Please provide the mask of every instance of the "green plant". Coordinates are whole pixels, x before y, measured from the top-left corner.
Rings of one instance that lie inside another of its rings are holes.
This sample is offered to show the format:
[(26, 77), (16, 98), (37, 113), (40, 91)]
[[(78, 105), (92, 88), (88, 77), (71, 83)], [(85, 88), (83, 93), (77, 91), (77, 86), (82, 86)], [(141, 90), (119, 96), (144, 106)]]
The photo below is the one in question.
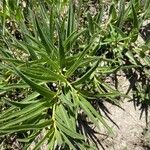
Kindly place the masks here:
[(73, 2), (70, 1), (68, 13), (67, 17), (60, 17), (61, 13), (54, 4), (48, 13), (48, 4), (40, 3), (34, 7), (40, 13), (29, 10), (29, 17), (27, 20), (27, 24), (25, 24), (23, 14), (19, 14), (22, 18), (17, 22), (21, 39), (19, 40), (5, 30), (4, 34), (7, 35), (4, 39), (5, 43), (11, 51), (6, 51), (3, 46), (1, 49), (2, 59), (4, 63), (2, 67), (7, 70), (17, 78), (19, 78), (14, 82), (5, 84), (3, 82), (1, 90), (3, 93), (13, 89), (17, 90), (21, 88), (23, 92), (27, 87), (29, 95), (25, 99), (21, 99), (21, 101), (14, 101), (10, 98), (3, 97), (2, 100), (10, 106), (0, 115), (2, 128), (0, 130), (0, 134), (4, 135), (16, 132), (21, 132), (24, 138), (18, 140), (25, 143), (24, 148), (25, 149), (36, 139), (38, 135), (42, 134), (43, 139), (38, 139), (38, 142), (34, 149), (38, 149), (46, 140), (49, 148), (54, 150), (58, 145), (62, 148), (67, 148), (68, 146), (73, 149), (85, 147), (90, 147), (84, 143), (86, 138), (80, 132), (77, 132), (77, 125), (78, 115), (82, 108), (89, 119), (93, 122), (100, 128), (100, 121), (110, 132), (111, 130), (101, 115), (94, 109), (90, 103), (97, 97), (98, 100), (99, 96), (98, 94), (95, 98), (95, 85), (93, 85), (94, 81), (98, 84), (98, 79), (96, 79), (96, 70), (102, 58), (89, 55), (89, 51), (91, 51), (95, 38), (87, 41), (83, 37), (80, 41), (78, 37), (87, 35), (87, 29), (83, 29), (78, 31), (75, 27), (76, 23), (74, 19), (74, 11)]
[[(39, 149), (42, 144), (46, 143), (49, 149), (54, 149), (58, 148), (65, 149), (95, 149), (94, 145), (86, 144), (88, 138), (80, 128), (78, 129), (79, 123), (78, 119), (83, 110), (89, 120), (93, 122), (99, 129), (103, 124), (109, 132), (112, 133), (111, 129), (107, 124), (101, 113), (97, 111), (94, 105), (105, 100), (117, 105), (119, 105), (118, 97), (127, 95), (121, 93), (113, 87), (106, 83), (104, 79), (107, 76), (120, 70), (125, 70), (144, 67), (148, 65), (149, 57), (141, 52), (144, 59), (144, 66), (135, 56), (137, 48), (135, 47), (130, 51), (130, 47), (137, 39), (139, 31), (138, 18), (137, 12), (141, 10), (136, 10), (132, 0), (126, 10), (125, 8), (125, 0), (120, 1), (119, 13), (117, 14), (117, 9), (115, 5), (115, 1), (111, 3), (109, 17), (108, 21), (102, 27), (101, 20), (103, 12), (102, 6), (100, 4), (100, 11), (93, 17), (89, 12), (87, 15), (87, 20), (81, 27), (77, 14), (80, 14), (79, 10), (75, 9), (75, 3), (71, 0), (65, 3), (47, 0), (43, 2), (39, 1), (30, 1), (25, 9), (26, 11), (21, 11), (22, 7), (19, 7), (19, 0), (13, 7), (11, 3), (4, 0), (4, 4), (2, 14), (2, 31), (0, 52), (1, 54), (0, 60), (2, 61), (0, 68), (4, 72), (0, 84), (1, 99), (3, 104), (7, 104), (6, 108), (2, 112), (0, 116), (0, 135), (4, 136), (8, 134), (17, 133), (21, 135), (17, 140), (23, 143), (24, 150), (28, 148), (32, 142), (37, 142), (34, 149)], [(12, 34), (9, 30), (6, 24), (7, 19), (14, 24), (18, 26), (14, 29), (20, 35)], [(132, 30), (126, 33), (123, 32), (123, 24), (126, 21), (132, 22)], [(24, 93), (23, 97), (14, 99), (8, 95), (13, 92)], [(18, 11), (12, 16), (9, 12), (14, 11), (14, 6)], [(147, 11), (143, 16), (147, 17)], [(121, 6), (122, 1), (124, 6)], [(40, 139), (39, 135), (43, 136)], [(148, 1), (146, 7), (148, 7)], [(138, 2), (134, 4), (138, 5)]]

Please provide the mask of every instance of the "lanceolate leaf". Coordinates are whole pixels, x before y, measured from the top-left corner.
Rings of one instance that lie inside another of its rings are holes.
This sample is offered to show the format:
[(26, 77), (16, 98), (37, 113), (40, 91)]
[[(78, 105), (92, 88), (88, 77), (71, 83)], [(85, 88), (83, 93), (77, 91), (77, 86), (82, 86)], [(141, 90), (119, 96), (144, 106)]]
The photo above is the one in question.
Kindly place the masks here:
[(94, 121), (94, 116), (98, 118), (103, 125), (107, 128), (110, 133), (112, 133), (112, 130), (108, 125), (103, 118), (103, 116), (97, 112), (89, 102), (81, 96), (79, 96), (80, 100), (80, 103), (82, 107), (86, 110), (90, 110), (86, 112), (88, 112), (87, 116), (88, 115), (92, 116), (90, 117), (92, 120), (92, 117)]
[(45, 47), (46, 51), (49, 56), (52, 54), (53, 50), (55, 50), (55, 48), (52, 44), (51, 42), (50, 44), (50, 39), (47, 38), (46, 34), (44, 34), (44, 33), (39, 22), (37, 18), (36, 17), (36, 22), (38, 31), (41, 39), (44, 47)]
[(133, 4), (132, 3), (132, 8), (133, 18), (133, 22), (134, 28), (137, 28), (138, 30), (139, 26), (137, 15)]
[(13, 113), (17, 110), (18, 110), (15, 106), (14, 107), (10, 107), (10, 108), (4, 111), (0, 114), (0, 122), (2, 122), (1, 119), (6, 118), (9, 116), (13, 115), (11, 114)]
[(48, 126), (51, 126), (53, 122), (52, 120), (48, 120), (41, 123), (37, 124), (29, 124), (19, 125), (11, 126), (7, 128), (4, 128), (0, 129), (0, 132), (4, 133), (11, 132), (21, 131), (30, 130), (40, 129), (44, 128)]
[(57, 29), (59, 40), (59, 61), (61, 69), (63, 70), (63, 69), (65, 62), (65, 55), (63, 43), (63, 34), (61, 30), (61, 28), (58, 22), (57, 23)]
[(45, 102), (38, 102), (35, 104), (31, 104), (28, 106), (20, 110), (18, 110), (14, 112), (12, 111), (14, 110), (13, 108), (11, 112), (13, 113), (6, 113), (8, 114), (6, 117), (5, 113), (6, 114), (4, 111), (4, 115), (1, 116), (3, 116), (0, 121), (0, 123), (5, 122), (8, 120), (12, 119), (18, 116), (24, 115), (32, 111), (36, 110), (40, 107), (44, 107), (43, 106)]
[[(85, 33), (85, 32), (89, 30), (86, 29), (85, 30), (81, 30), (81, 31), (77, 33), (77, 31), (75, 31), (72, 33), (70, 35), (65, 41), (64, 43), (64, 47), (68, 50), (70, 50), (70, 47), (68, 46), (73, 46), (73, 45), (76, 41), (78, 37)], [(68, 47), (69, 47), (69, 48), (68, 49)]]
[(87, 72), (86, 74), (85, 74), (79, 79), (72, 83), (73, 85), (77, 85), (81, 83), (84, 83), (85, 79), (86, 81), (88, 77), (89, 79), (89, 77), (96, 69), (98, 67), (99, 61), (88, 71)]
[(6, 99), (5, 97), (3, 100), (2, 98), (3, 101), (11, 105), (22, 108), (25, 107), (30, 104), (35, 103), (36, 103), (36, 101), (22, 102), (18, 102)]
[(68, 16), (68, 20), (67, 25), (68, 23), (67, 28), (67, 37), (71, 35), (70, 34), (73, 32), (74, 26), (74, 11), (73, 0), (69, 0), (69, 7)]
[(66, 110), (65, 109), (65, 108), (61, 103), (58, 107), (59, 112), (61, 115), (61, 117), (65, 118), (63, 119), (68, 127), (71, 128), (72, 128), (71, 124), (70, 123), (70, 119), (68, 115)]
[(43, 106), (40, 107), (36, 109), (38, 110), (33, 110), (29, 113), (23, 116), (21, 116), (12, 120), (10, 120), (0, 125), (3, 126), (1, 129), (4, 129), (8, 127), (22, 122), (32, 118), (33, 117), (40, 115), (43, 111), (47, 109), (47, 107)]
[[(55, 132), (51, 129), (48, 131), (47, 131), (46, 135), (42, 138), (38, 144), (32, 149), (34, 150), (38, 150), (44, 142), (48, 139), (49, 139), (49, 136), (50, 138), (53, 134)], [(49, 121), (49, 126), (51, 124)]]
[(53, 60), (46, 55), (45, 53), (40, 53), (39, 51), (39, 53), (42, 57), (53, 69), (53, 70), (57, 70), (55, 71), (60, 72), (60, 66), (58, 64), (57, 60)]
[(14, 68), (14, 69), (17, 73), (27, 84), (31, 86), (31, 88), (32, 88), (36, 91), (42, 95), (51, 99), (52, 98), (56, 95), (56, 93), (51, 91), (46, 88), (39, 85), (34, 82), (27, 77), (20, 71), (15, 67)]
[(36, 138), (40, 133), (40, 131), (34, 131), (31, 135), (26, 138), (17, 138), (17, 141), (25, 143), (27, 142), (27, 143)]
[(4, 58), (0, 58), (0, 60), (1, 60), (5, 61), (19, 64), (23, 64), (24, 62), (21, 60), (10, 58), (2, 57)]
[(120, 2), (119, 6), (120, 4), (119, 9), (119, 17), (117, 22), (117, 26), (120, 27), (122, 27), (122, 24), (124, 19), (125, 7), (125, 0), (120, 0)]
[(69, 69), (66, 73), (67, 78), (68, 77), (71, 76), (73, 72), (77, 69), (81, 62), (83, 58), (88, 51), (92, 43), (91, 43), (87, 46), (86, 47), (81, 53), (77, 60), (75, 62)]
[(20, 89), (23, 88), (21, 89), (28, 88), (29, 88), (29, 85), (23, 84), (19, 83), (21, 84), (17, 83), (19, 84), (12, 84), (5, 86), (7, 85), (0, 87), (0, 91), (9, 91), (13, 89), (20, 88)]
[(89, 31), (91, 35), (94, 33), (94, 25), (92, 17), (90, 13), (88, 13), (87, 16), (89, 28)]
[(75, 139), (84, 139), (83, 136), (78, 133), (73, 131), (74, 130), (71, 130), (63, 125), (61, 123), (57, 122), (57, 125), (60, 130), (69, 136)]
[(62, 133), (63, 137), (68, 145), (70, 145), (68, 146), (74, 150), (76, 150), (76, 148), (69, 139), (64, 133)]
[(100, 4), (102, 5), (99, 5), (99, 11), (96, 18), (96, 24), (101, 24), (102, 23), (102, 19), (104, 12), (104, 4)]
[(30, 73), (28, 70), (24, 71), (21, 72), (23, 73), (27, 76), (32, 78), (36, 80), (47, 81), (49, 82), (54, 81), (59, 81), (66, 82), (65, 78), (61, 75), (55, 73), (49, 70), (47, 71), (45, 68), (45, 72), (46, 72), (45, 74), (43, 69), (43, 74), (38, 74), (38, 71), (36, 75), (36, 72), (33, 71), (33, 73), (31, 69)]

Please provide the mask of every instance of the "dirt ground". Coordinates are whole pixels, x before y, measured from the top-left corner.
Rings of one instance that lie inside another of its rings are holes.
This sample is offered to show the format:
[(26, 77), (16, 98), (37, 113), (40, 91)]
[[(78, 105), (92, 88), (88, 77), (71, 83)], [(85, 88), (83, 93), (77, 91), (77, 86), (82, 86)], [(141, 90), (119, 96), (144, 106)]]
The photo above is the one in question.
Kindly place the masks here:
[[(110, 104), (106, 104), (108, 109), (111, 114), (110, 116), (113, 121), (117, 124), (117, 126), (112, 123), (108, 123), (112, 126), (114, 133), (114, 135), (110, 137), (111, 136), (104, 136), (103, 139), (101, 134), (99, 137), (102, 142), (100, 143), (104, 146), (99, 146), (99, 149), (102, 150), (106, 149), (107, 150), (146, 150), (150, 149), (147, 137), (144, 134), (144, 129), (146, 129), (145, 115), (144, 117), (144, 114), (140, 120), (141, 109), (140, 111), (139, 108), (137, 108), (135, 109), (134, 105), (130, 102), (126, 102), (122, 104), (122, 108), (125, 110), (119, 109)], [(150, 139), (150, 134), (149, 137)]]
[[(128, 99), (124, 99), (122, 105), (121, 103), (122, 110), (121, 108), (119, 109), (118, 107), (106, 102), (104, 104), (109, 112), (108, 113), (112, 121), (109, 120), (108, 123), (112, 128), (114, 132), (114, 135), (107, 135), (107, 134), (103, 129), (97, 133), (101, 134), (97, 135), (98, 139), (100, 142), (98, 148), (100, 150), (150, 150), (150, 123), (148, 122), (150, 118), (150, 114), (145, 115), (145, 112), (142, 113), (142, 111), (140, 108), (140, 106), (138, 107), (134, 105), (133, 101), (129, 101)], [(129, 83), (126, 79), (126, 78), (121, 76), (119, 79), (120, 83), (119, 81), (118, 89), (124, 93), (128, 90), (129, 84)], [(146, 116), (147, 118), (147, 125), (146, 122)], [(131, 93), (128, 94), (131, 95)], [(149, 109), (148, 112), (150, 112)]]

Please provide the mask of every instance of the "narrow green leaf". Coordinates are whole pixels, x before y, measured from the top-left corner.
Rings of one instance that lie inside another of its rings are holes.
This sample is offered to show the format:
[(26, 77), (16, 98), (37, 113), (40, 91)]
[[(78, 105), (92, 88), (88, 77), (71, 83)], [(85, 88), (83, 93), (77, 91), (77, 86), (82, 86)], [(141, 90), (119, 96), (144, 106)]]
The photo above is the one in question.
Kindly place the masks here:
[(40, 94), (36, 92), (32, 92), (34, 93), (30, 94), (24, 99), (21, 101), (29, 101), (34, 99), (38, 97)]
[(125, 33), (121, 30), (122, 29), (116, 26), (112, 26), (116, 31), (119, 35), (121, 35), (122, 38), (127, 38)]
[(80, 36), (86, 32), (87, 32), (87, 29), (84, 29), (79, 32), (75, 31), (71, 33), (69, 37), (68, 36), (64, 43), (64, 45), (65, 49), (69, 50), (68, 46), (69, 48), (69, 46), (73, 46), (73, 45)]
[[(42, 75), (38, 74), (33, 73), (35, 72), (29, 71), (31, 72), (22, 71), (22, 73), (29, 77), (30, 77), (37, 80), (44, 81), (50, 81), (48, 82), (55, 81), (59, 81), (59, 80), (64, 82), (66, 80), (60, 75), (56, 74), (53, 72), (51, 71), (53, 75), (49, 75), (46, 73), (40, 74)], [(55, 74), (55, 77), (54, 75)]]
[(56, 30), (54, 29), (55, 27), (55, 19), (54, 12), (54, 8), (52, 5), (51, 7), (49, 21), (50, 22), (49, 25), (50, 38), (53, 43), (54, 32)]
[(133, 20), (133, 24), (134, 28), (138, 29), (139, 27), (139, 23), (137, 15), (133, 4), (132, 3), (132, 8)]
[(21, 108), (23, 108), (29, 105), (29, 104), (36, 103), (36, 101), (32, 101), (24, 102), (20, 101), (22, 102), (18, 102), (4, 98), (2, 100), (7, 103), (14, 106)]
[(119, 5), (119, 15), (117, 23), (116, 23), (118, 27), (121, 27), (123, 23), (125, 11), (125, 0), (120, 0)]
[(37, 129), (42, 129), (48, 126), (51, 126), (53, 121), (52, 120), (48, 120), (41, 123), (35, 124), (27, 124), (19, 125), (11, 126), (6, 128), (0, 129), (0, 132), (6, 133), (7, 132), (12, 132), (10, 133), (20, 131), (34, 130)]
[(96, 17), (96, 24), (100, 25), (102, 23), (102, 19), (104, 14), (104, 4), (100, 4), (99, 7), (99, 11)]
[(44, 96), (49, 98), (53, 98), (56, 94), (56, 93), (49, 90), (48, 89), (41, 86), (37, 84), (24, 75), (24, 74), (15, 67), (14, 68), (14, 69), (17, 73), (25, 82), (31, 86), (31, 88), (32, 88), (39, 93)]
[(10, 115), (4, 118), (0, 119), (0, 123), (4, 122), (8, 122), (6, 121), (9, 120), (19, 116), (24, 115), (31, 112), (32, 111), (37, 110), (39, 108), (43, 107), (44, 102), (38, 102), (34, 104), (31, 104), (28, 106), (18, 111), (14, 111), (13, 113), (9, 114)]
[(55, 132), (51, 129), (52, 130), (48, 131), (46, 135), (41, 139), (40, 138), (40, 142), (32, 149), (35, 150), (39, 150), (39, 149), (44, 142), (48, 139), (49, 139), (49, 136), (50, 138), (53, 134)]
[[(81, 96), (79, 94), (80, 102), (80, 103), (84, 109), (85, 107), (87, 111), (88, 108), (94, 116), (97, 117), (104, 126), (104, 128), (105, 126), (107, 130), (111, 133), (113, 133), (112, 130), (105, 121), (102, 116), (102, 115), (98, 113), (88, 101)], [(92, 116), (91, 114), (90, 116)]]
[(72, 102), (71, 102), (69, 98), (68, 100), (65, 94), (64, 96), (63, 92), (59, 97), (61, 101), (65, 104), (66, 104), (71, 107), (73, 107), (74, 106)]
[(7, 12), (7, 4), (6, 0), (3, 0), (2, 9), (3, 7), (2, 11), (3, 15), (2, 16), (2, 35), (6, 34), (5, 33), (5, 25)]
[(74, 29), (74, 22), (75, 24), (74, 19), (74, 9), (73, 0), (69, 0), (69, 8), (68, 15), (67, 28), (67, 36), (68, 38), (73, 31)]
[(93, 123), (98, 127), (99, 127), (98, 118), (96, 119), (93, 115), (89, 109), (84, 103), (84, 102), (80, 100), (78, 101), (80, 106), (84, 111)]
[(17, 110), (17, 108), (13, 106), (3, 111), (0, 115), (0, 120), (4, 118), (6, 118), (11, 115), (13, 114), (11, 113), (15, 113), (13, 112)]
[(58, 128), (64, 133), (71, 137), (75, 139), (84, 139), (84, 137), (80, 134), (76, 132), (75, 132), (72, 130), (71, 130), (57, 121), (57, 123), (56, 123)]
[(19, 88), (26, 89), (24, 88), (29, 88), (29, 85), (23, 84), (19, 83), (21, 84), (13, 84), (7, 85), (0, 87), (0, 91), (9, 91), (13, 89)]
[(109, 14), (110, 18), (109, 16), (109, 21), (113, 21), (116, 20), (117, 16), (116, 8), (114, 3), (112, 3), (110, 7)]
[(34, 42), (35, 45), (36, 43), (39, 47), (43, 47), (42, 43), (37, 39), (34, 37), (26, 33), (24, 33), (26, 37), (27, 36), (32, 42)]
[(34, 131), (31, 135), (26, 138), (22, 138), (24, 139), (17, 138), (16, 140), (20, 142), (27, 143), (36, 138), (40, 133), (40, 131)]
[(59, 72), (60, 72), (60, 68), (58, 64), (55, 60), (53, 60), (47, 56), (47, 55), (43, 53), (39, 53), (42, 57), (53, 69), (58, 71)]
[(26, 63), (21, 60), (10, 58), (3, 57), (1, 58), (0, 56), (0, 60), (14, 63), (21, 64)]
[[(35, 50), (37, 50), (37, 48), (32, 46), (33, 45), (26, 44), (26, 46), (30, 54), (30, 58), (33, 60), (37, 60), (38, 58), (37, 54), (36, 54)], [(30, 42), (30, 44), (31, 44), (31, 43)]]
[(150, 57), (146, 56), (143, 58), (143, 59), (147, 66), (148, 65), (150, 68)]
[(90, 70), (89, 70), (80, 78), (72, 83), (73, 85), (77, 85), (82, 83), (89, 78), (89, 77), (96, 69), (98, 67), (99, 61), (94, 65), (93, 66)]
[(65, 141), (68, 145), (68, 146), (74, 150), (76, 150), (76, 148), (69, 139), (64, 133), (62, 133), (63, 137), (65, 140)]
[(62, 135), (60, 129), (59, 132), (56, 128), (55, 131), (55, 137), (57, 141), (58, 146), (59, 145), (62, 145), (63, 143)]
[(92, 44), (92, 42), (87, 46), (86, 47), (83, 51), (82, 51), (80, 55), (76, 61), (69, 69), (68, 71), (67, 69), (66, 76), (69, 77), (70, 77), (78, 67), (80, 64), (83, 58), (90, 48)]
[(48, 150), (54, 150), (55, 140), (56, 142), (55, 137), (53, 133), (50, 137), (49, 135), (48, 144), (47, 143), (48, 147)]
[(136, 65), (137, 65), (137, 61), (136, 61), (132, 52), (131, 51), (127, 51), (125, 55), (129, 58), (129, 60), (135, 64)]
[(65, 62), (65, 55), (63, 43), (63, 34), (62, 36), (63, 33), (60, 26), (58, 22), (57, 23), (57, 29), (59, 41), (59, 61), (61, 69), (63, 70)]
[(93, 35), (94, 31), (94, 25), (92, 17), (90, 13), (87, 14), (88, 24), (88, 28), (91, 35)]
[(21, 123), (24, 121), (25, 121), (32, 118), (33, 117), (35, 117), (39, 115), (45, 110), (48, 108), (44, 106), (39, 107), (37, 110), (35, 110), (29, 111), (31, 112), (25, 115), (26, 116), (21, 116), (12, 120), (10, 120), (0, 125), (2, 126), (1, 130), (2, 130), (16, 124)]
[(48, 55), (50, 56), (55, 48), (54, 49), (54, 45), (53, 47), (51, 43), (50, 45), (50, 38), (48, 41), (48, 39), (44, 33), (39, 22), (37, 18), (36, 19), (36, 23), (39, 34), (42, 41), (43, 45), (45, 48)]
[(70, 123), (70, 119), (63, 105), (61, 103), (58, 107), (58, 109), (60, 113), (62, 118), (64, 118), (65, 124), (66, 122), (67, 127), (71, 128), (72, 127)]
[(150, 1), (149, 0), (145, 0), (144, 9), (144, 10), (148, 10), (148, 9), (150, 5)]

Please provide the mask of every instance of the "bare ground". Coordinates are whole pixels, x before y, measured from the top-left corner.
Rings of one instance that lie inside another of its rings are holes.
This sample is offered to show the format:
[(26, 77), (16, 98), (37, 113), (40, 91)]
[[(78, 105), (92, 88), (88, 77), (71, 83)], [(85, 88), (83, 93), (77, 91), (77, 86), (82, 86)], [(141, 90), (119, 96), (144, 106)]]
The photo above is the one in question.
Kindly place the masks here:
[(146, 127), (146, 124), (144, 114), (140, 120), (141, 111), (137, 108), (135, 109), (134, 105), (130, 102), (125, 102), (122, 104), (122, 108), (124, 109), (119, 109), (113, 105), (106, 103), (108, 109), (111, 114), (111, 116), (110, 116), (114, 122), (118, 125), (118, 127), (112, 123), (108, 123), (112, 126), (114, 133), (114, 135), (106, 137), (99, 136), (99, 138), (103, 141), (101, 142), (103, 146), (104, 147), (100, 146), (99, 149), (102, 150), (100, 149), (113, 150), (145, 150), (148, 143), (147, 142), (144, 137), (143, 132)]
[[(99, 135), (97, 135), (98, 139), (100, 143), (97, 149), (102, 150), (150, 150), (150, 123), (148, 122), (150, 118), (150, 115), (146, 113), (143, 110), (143, 114), (142, 111), (141, 106), (135, 106), (134, 102), (132, 101), (128, 101), (126, 98), (121, 105), (122, 108), (119, 108), (109, 103), (105, 102), (104, 104), (109, 112), (108, 113), (112, 121), (109, 120), (108, 123), (112, 128), (114, 132), (114, 135), (108, 135), (105, 130), (98, 131)], [(128, 81), (125, 77), (121, 76), (122, 77), (118, 77), (119, 84), (118, 85), (118, 89), (124, 93), (128, 91), (129, 86), (129, 82)], [(146, 111), (149, 112), (149, 111), (150, 110)], [(130, 92), (129, 95), (131, 94)]]

